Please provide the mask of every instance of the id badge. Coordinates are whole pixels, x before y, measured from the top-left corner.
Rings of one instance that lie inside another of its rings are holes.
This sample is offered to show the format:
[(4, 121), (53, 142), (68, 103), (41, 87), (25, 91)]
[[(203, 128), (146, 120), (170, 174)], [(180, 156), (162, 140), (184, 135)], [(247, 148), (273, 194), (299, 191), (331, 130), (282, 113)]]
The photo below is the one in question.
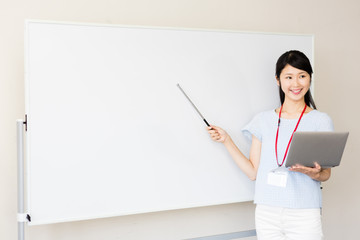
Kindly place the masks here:
[(287, 180), (288, 176), (288, 170), (284, 167), (279, 167), (269, 172), (268, 175), (267, 183), (270, 185), (280, 187), (286, 187)]

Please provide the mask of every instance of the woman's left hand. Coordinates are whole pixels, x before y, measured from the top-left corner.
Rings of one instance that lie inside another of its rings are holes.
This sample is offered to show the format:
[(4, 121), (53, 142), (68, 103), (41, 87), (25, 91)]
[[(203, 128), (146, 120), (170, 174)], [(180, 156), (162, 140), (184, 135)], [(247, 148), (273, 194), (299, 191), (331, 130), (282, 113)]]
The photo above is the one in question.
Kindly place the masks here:
[(299, 172), (307, 175), (313, 179), (317, 180), (319, 177), (320, 173), (322, 169), (320, 165), (319, 164), (315, 162), (314, 167), (306, 167), (302, 165), (297, 164), (288, 169), (294, 172)]

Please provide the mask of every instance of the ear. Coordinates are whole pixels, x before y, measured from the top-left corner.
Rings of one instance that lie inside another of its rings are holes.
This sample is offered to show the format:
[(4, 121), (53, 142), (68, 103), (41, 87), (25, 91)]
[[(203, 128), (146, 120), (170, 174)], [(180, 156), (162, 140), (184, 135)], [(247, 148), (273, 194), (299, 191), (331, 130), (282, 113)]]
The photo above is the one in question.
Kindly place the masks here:
[(280, 80), (276, 75), (275, 79), (276, 77), (276, 82), (279, 87), (280, 87)]

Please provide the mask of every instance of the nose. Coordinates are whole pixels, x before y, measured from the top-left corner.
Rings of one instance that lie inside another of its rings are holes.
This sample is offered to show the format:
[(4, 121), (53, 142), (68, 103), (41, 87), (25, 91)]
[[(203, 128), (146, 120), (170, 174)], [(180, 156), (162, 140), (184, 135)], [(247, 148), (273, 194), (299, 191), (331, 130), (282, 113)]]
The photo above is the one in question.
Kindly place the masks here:
[(293, 85), (295, 86), (299, 86), (300, 85), (299, 82), (300, 81), (299, 77), (294, 77)]

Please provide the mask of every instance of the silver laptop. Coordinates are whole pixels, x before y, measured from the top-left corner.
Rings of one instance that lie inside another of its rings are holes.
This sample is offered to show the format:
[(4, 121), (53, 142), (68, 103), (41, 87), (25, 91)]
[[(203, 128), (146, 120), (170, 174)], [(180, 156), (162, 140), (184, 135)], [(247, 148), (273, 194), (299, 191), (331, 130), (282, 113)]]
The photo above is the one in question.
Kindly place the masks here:
[(296, 164), (300, 164), (309, 167), (314, 167), (314, 162), (316, 162), (323, 168), (329, 168), (339, 166), (345, 146), (349, 133), (350, 132), (295, 132), (292, 141), (289, 151), (285, 166), (290, 167)]

